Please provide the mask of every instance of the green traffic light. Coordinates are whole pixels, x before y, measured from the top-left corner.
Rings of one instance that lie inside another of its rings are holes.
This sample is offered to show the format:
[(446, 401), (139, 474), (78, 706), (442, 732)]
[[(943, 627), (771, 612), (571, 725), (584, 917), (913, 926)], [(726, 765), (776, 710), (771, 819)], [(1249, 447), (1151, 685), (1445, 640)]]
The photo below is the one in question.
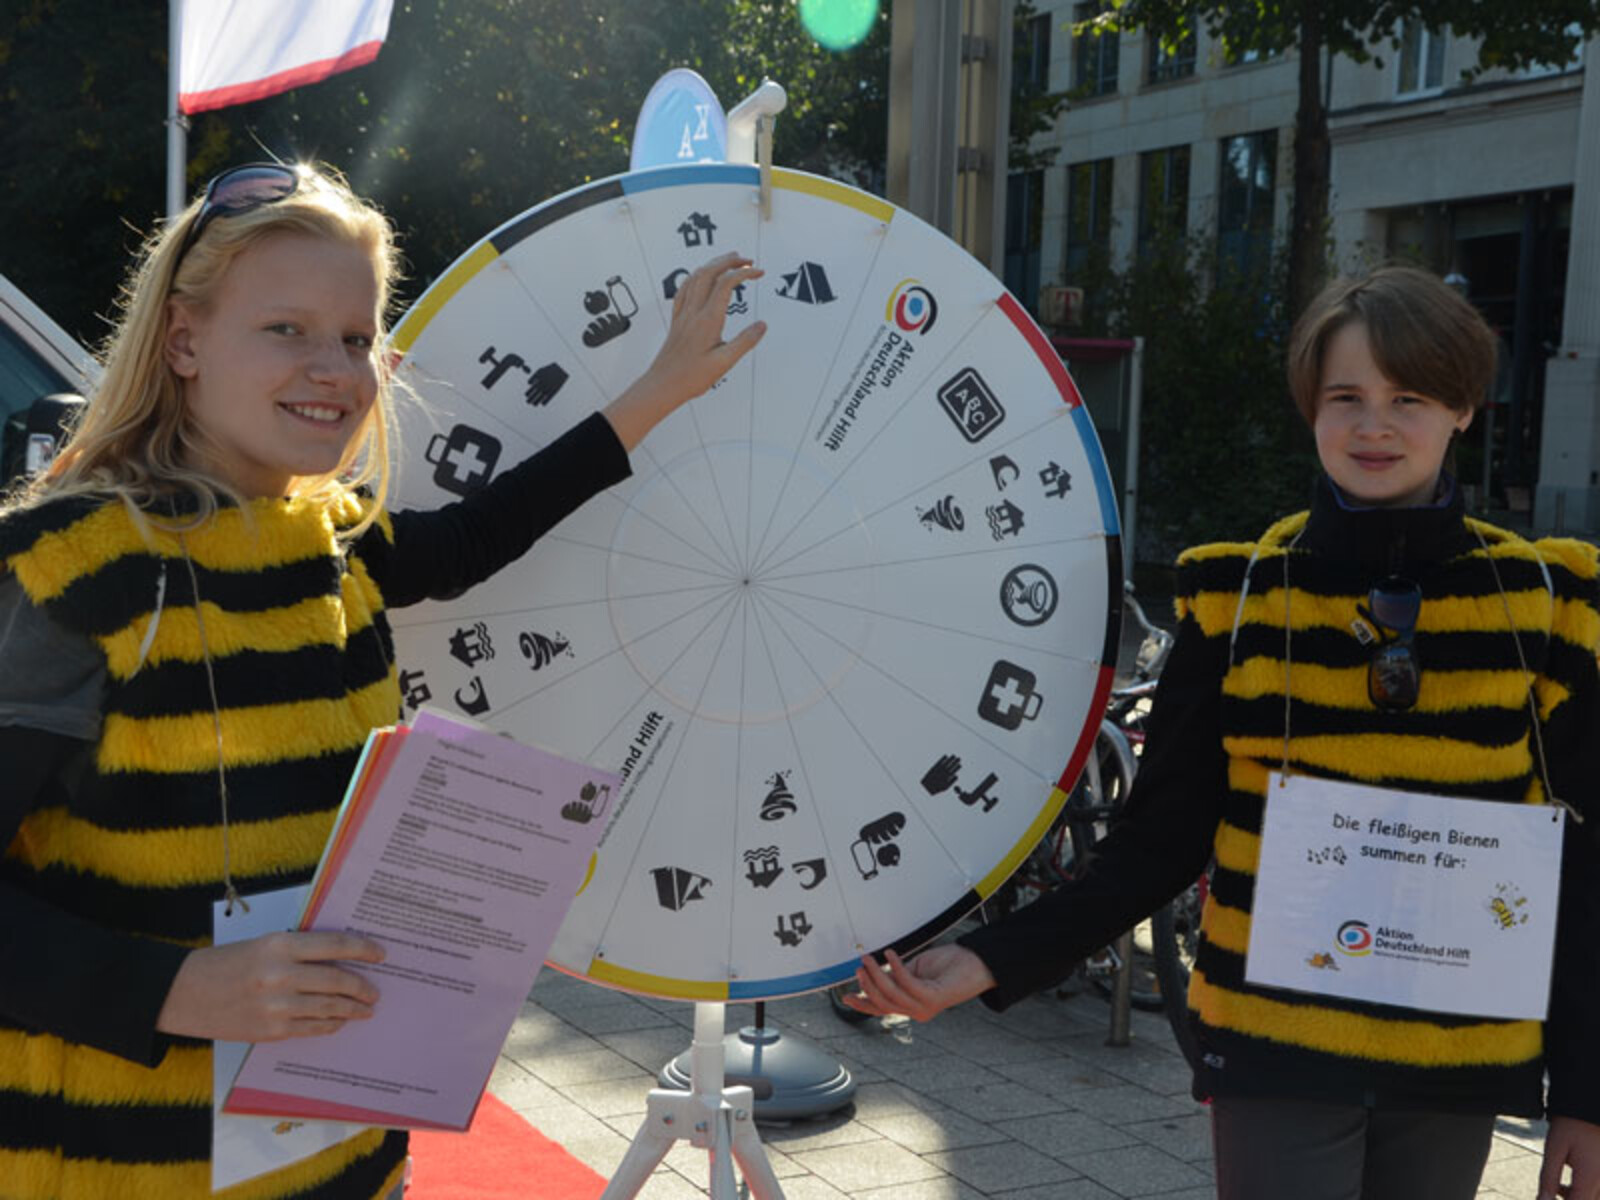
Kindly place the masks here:
[(878, 0), (799, 0), (799, 15), (804, 28), (824, 48), (837, 51), (855, 47), (868, 35), (877, 16), (879, 7)]

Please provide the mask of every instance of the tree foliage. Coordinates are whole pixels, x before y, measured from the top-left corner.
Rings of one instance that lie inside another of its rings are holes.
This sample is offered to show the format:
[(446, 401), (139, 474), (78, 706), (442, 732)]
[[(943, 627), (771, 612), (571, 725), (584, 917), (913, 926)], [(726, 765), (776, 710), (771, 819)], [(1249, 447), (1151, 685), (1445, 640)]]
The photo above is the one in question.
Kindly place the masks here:
[(1031, 21), (1039, 14), (1036, 6), (1028, 0), (1016, 0), (1013, 19), (1012, 74), (1008, 134), (1008, 173), (1015, 173), (1041, 169), (1052, 164), (1060, 148), (1055, 145), (1034, 143), (1034, 136), (1050, 131), (1071, 102), (1068, 91), (1050, 92), (1045, 81), (1032, 79), (1026, 57), (1031, 48), (1027, 37)]
[[(825, 51), (803, 32), (793, 3), (772, 0), (398, 0), (386, 43), (374, 64), (277, 97), (195, 116), (189, 135), (188, 179), (192, 189), (227, 165), (258, 158), (319, 159), (340, 168), (395, 219), (410, 264), (406, 300), (497, 223), (568, 188), (626, 169), (635, 118), (650, 84), (672, 66), (697, 69), (730, 108), (769, 76), (786, 86), (790, 104), (777, 123), (776, 162), (881, 187), (888, 91), (887, 11), (863, 45), (842, 55)], [(130, 252), (163, 215), (167, 7), (110, 0), (21, 0), (0, 21), (0, 210), (6, 217), (0, 269), (85, 341), (98, 341)]]
[(1102, 25), (1126, 28), (1143, 27), (1172, 44), (1198, 24), (1221, 43), (1227, 57), (1299, 51), (1299, 96), (1294, 147), (1294, 190), (1286, 284), (1291, 314), (1299, 314), (1322, 284), (1326, 267), (1330, 144), (1321, 70), (1323, 53), (1331, 51), (1359, 62), (1369, 62), (1398, 46), (1403, 23), (1416, 21), (1433, 33), (1446, 31), (1480, 41), (1478, 60), (1468, 79), (1489, 68), (1518, 69), (1539, 63), (1560, 63), (1570, 60), (1582, 40), (1600, 30), (1600, 0), (1319, 0), (1108, 0), (1097, 19)]
[(1282, 305), (1284, 257), (1245, 271), (1218, 260), (1212, 239), (1167, 232), (1122, 270), (1113, 269), (1103, 252), (1090, 266), (1085, 281), (1099, 300), (1084, 329), (1085, 336), (1129, 337), (1159, 329), (1145, 344), (1139, 474), (1139, 545), (1124, 548), (1134, 562), (1169, 565), (1183, 547), (1208, 540), (1253, 538), (1282, 514), (1305, 506), (1317, 467), (1310, 436), (1289, 399), (1285, 381), (1286, 314)]

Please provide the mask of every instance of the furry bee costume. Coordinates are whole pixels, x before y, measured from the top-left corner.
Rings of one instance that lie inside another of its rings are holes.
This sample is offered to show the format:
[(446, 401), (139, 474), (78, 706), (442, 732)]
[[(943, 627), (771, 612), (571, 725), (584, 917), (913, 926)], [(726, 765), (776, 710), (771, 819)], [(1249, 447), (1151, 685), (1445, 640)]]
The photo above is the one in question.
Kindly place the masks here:
[[(1600, 1099), (1593, 1085), (1600, 1047), (1589, 1002), (1597, 983), (1597, 857), (1592, 829), (1568, 825), (1551, 1008), (1547, 1023), (1440, 1014), (1254, 985), (1244, 979), (1267, 779), (1286, 759), (1289, 770), (1394, 789), (1505, 803), (1545, 803), (1521, 655), (1527, 660), (1555, 794), (1581, 810), (1594, 808), (1599, 626), (1596, 548), (1563, 538), (1533, 542), (1462, 516), (1459, 500), (1413, 509), (1348, 509), (1324, 479), (1310, 511), (1282, 519), (1254, 543), (1207, 544), (1184, 552), (1177, 567), (1179, 638), (1157, 694), (1146, 747), (1124, 820), (1101, 845), (1085, 875), (1005, 922), (962, 937), (1000, 982), (984, 999), (999, 1009), (1030, 993), (1194, 882), (1212, 858), (1215, 864), (1188, 1001), (1202, 1053), (1195, 1075), (1195, 1097), (1238, 1095), (1437, 1112), (1562, 1114), (1600, 1123)], [(1423, 597), (1414, 645), (1422, 676), (1419, 701), (1406, 711), (1380, 711), (1368, 697), (1369, 650), (1351, 628), (1372, 584), (1392, 573), (1416, 581)], [(1285, 670), (1285, 607), (1293, 669)]]
[[(187, 950), (210, 943), (212, 908), (230, 877), (241, 893), (305, 882), (314, 870), (367, 732), (396, 720), (401, 700), (385, 608), (468, 587), (526, 551), (534, 539), (593, 494), (628, 474), (626, 455), (604, 418), (597, 415), (469, 499), (435, 513), (384, 514), (353, 542), (345, 536), (367, 512), (359, 497), (254, 501), (247, 510), (227, 508), (193, 532), (141, 531), (122, 504), (81, 497), (48, 502), (0, 520), (0, 585), (21, 588), (0, 653), (14, 660), (47, 644), (97, 670), (98, 732), (92, 739), (61, 736), (73, 723), (51, 712), (49, 681), (0, 675), (0, 757), (13, 781), (0, 806), (0, 949), (0, 1192), (17, 1200), (166, 1200), (210, 1196), (211, 1044), (159, 1034), (154, 1023)], [(404, 1134), (370, 1129), (313, 1157), (228, 1190), (234, 1199), (386, 1197), (399, 1182), (406, 1150)], [(32, 788), (18, 788), (33, 757), (49, 755), (53, 768)], [(219, 755), (226, 774), (226, 810), (219, 792)]]

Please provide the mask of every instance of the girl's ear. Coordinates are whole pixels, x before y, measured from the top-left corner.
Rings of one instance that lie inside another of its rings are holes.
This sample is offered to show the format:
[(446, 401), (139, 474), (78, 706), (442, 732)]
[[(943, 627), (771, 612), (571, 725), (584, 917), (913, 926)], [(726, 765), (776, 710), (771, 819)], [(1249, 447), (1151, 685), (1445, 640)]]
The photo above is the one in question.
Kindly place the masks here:
[(194, 345), (195, 322), (193, 311), (175, 299), (168, 299), (167, 304), (167, 328), (163, 348), (165, 361), (174, 374), (182, 379), (192, 379), (198, 374), (198, 365)]
[(1463, 412), (1458, 414), (1456, 422), (1456, 428), (1458, 435), (1465, 432), (1471, 425), (1475, 415), (1475, 410), (1468, 409)]

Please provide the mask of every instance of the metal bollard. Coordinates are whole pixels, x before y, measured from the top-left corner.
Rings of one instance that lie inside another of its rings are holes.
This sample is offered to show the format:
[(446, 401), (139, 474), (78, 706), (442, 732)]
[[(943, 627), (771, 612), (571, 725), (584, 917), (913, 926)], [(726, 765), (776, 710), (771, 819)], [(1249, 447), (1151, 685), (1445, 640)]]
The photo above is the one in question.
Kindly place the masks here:
[(1131, 1018), (1132, 968), (1134, 953), (1133, 930), (1121, 934), (1114, 944), (1114, 949), (1121, 962), (1114, 976), (1110, 1008), (1110, 1030), (1107, 1044), (1116, 1047), (1129, 1046), (1131, 1039)]

